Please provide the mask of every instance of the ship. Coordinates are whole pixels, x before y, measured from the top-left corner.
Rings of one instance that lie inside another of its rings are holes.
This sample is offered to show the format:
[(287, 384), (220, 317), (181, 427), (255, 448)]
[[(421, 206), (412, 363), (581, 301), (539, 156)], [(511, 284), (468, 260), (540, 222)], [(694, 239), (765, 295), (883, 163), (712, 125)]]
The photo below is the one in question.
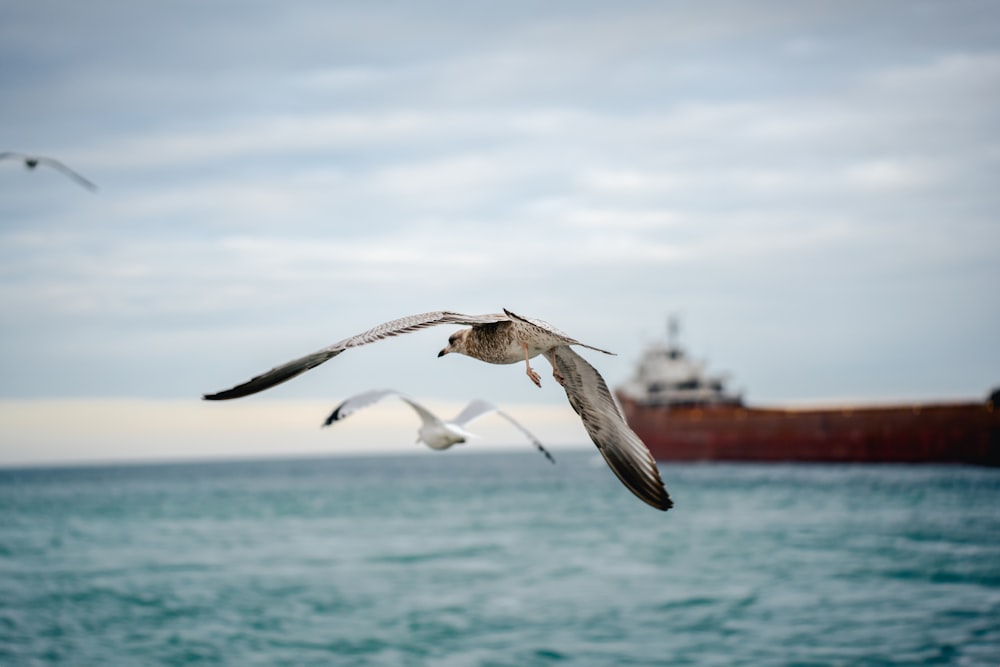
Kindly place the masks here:
[(848, 404), (818, 407), (747, 406), (742, 393), (728, 390), (728, 374), (708, 374), (705, 362), (693, 360), (678, 340), (678, 319), (669, 318), (667, 340), (649, 344), (642, 353), (632, 377), (614, 390), (626, 421), (658, 461), (682, 461), (857, 463), (954, 463), (1000, 466), (1000, 389), (995, 389), (983, 400), (880, 404)]

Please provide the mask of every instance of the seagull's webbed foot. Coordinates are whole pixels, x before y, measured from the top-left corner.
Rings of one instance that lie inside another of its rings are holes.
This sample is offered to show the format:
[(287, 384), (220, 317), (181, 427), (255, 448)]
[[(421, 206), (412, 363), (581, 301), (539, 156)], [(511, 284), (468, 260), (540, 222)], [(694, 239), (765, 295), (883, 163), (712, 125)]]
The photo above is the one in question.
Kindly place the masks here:
[(559, 371), (557, 365), (556, 366), (555, 352), (553, 349), (549, 354), (549, 359), (553, 369), (553, 377), (561, 386), (565, 386), (565, 382), (564, 378)]
[(523, 350), (525, 355), (526, 373), (531, 380), (537, 387), (541, 388), (540, 376), (530, 365), (528, 353), (528, 344), (522, 343)]

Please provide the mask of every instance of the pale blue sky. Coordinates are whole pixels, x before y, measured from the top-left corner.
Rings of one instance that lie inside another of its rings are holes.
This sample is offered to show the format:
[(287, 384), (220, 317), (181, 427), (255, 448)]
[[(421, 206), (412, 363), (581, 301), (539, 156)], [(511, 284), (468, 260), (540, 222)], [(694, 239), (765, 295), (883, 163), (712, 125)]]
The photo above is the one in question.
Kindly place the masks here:
[[(1000, 6), (993, 2), (800, 2), (220, 3), (48, 2), (0, 2), (0, 148), (56, 156), (101, 186), (94, 195), (54, 172), (0, 162), (0, 400), (191, 400), (388, 319), (438, 308), (483, 314), (505, 308), (547, 320), (585, 342), (619, 352), (619, 357), (589, 357), (612, 385), (625, 380), (644, 343), (663, 334), (668, 313), (681, 314), (686, 343), (715, 369), (729, 371), (750, 402), (980, 398), (1000, 382), (1000, 261), (1000, 135)], [(570, 410), (557, 386), (533, 389), (519, 368), (484, 367), (468, 359), (435, 357), (451, 330), (443, 327), (352, 352), (269, 393), (268, 398), (336, 401), (353, 392), (389, 385), (423, 397), (456, 403), (472, 397)]]

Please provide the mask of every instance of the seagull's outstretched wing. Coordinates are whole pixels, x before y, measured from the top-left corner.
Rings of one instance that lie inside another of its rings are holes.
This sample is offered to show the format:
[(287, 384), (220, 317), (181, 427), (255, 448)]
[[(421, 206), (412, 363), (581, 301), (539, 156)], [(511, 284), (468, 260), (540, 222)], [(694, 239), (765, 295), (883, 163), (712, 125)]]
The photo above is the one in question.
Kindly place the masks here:
[(358, 410), (368, 407), (389, 396), (396, 396), (412, 407), (417, 413), (425, 424), (441, 423), (440, 419), (426, 408), (398, 391), (391, 389), (383, 389), (364, 392), (348, 398), (335, 408), (325, 421), (323, 426), (328, 426), (334, 422), (349, 416)]
[(526, 428), (511, 416), (487, 401), (476, 399), (468, 404), (451, 422), (462, 427), (478, 418), (490, 413), (495, 413), (504, 418), (521, 431), (532, 443), (550, 462), (555, 463), (554, 459), (537, 438)]
[(56, 159), (42, 156), (36, 156), (6, 151), (8, 152), (0, 152), (0, 160), (5, 159), (18, 159), (24, 161), (25, 165), (33, 169), (39, 164), (45, 164), (52, 167), (66, 175), (74, 180), (82, 186), (93, 191), (97, 191), (97, 186), (92, 182)]
[(60, 171), (75, 181), (82, 186), (92, 191), (96, 191), (98, 186), (84, 177), (61, 162), (52, 158), (42, 157), (35, 158), (39, 164), (46, 164)]
[(567, 346), (556, 347), (553, 355), (558, 371), (563, 376), (564, 387), (570, 404), (580, 417), (587, 432), (614, 473), (636, 496), (653, 507), (665, 511), (674, 506), (664, 486), (652, 455), (635, 433), (629, 428), (622, 417), (604, 380), (590, 364)]
[(504, 312), (510, 319), (522, 322), (538, 328), (551, 335), (561, 338), (566, 345), (579, 345), (583, 347), (609, 355), (616, 356), (615, 353), (599, 348), (585, 344), (571, 337), (545, 321), (518, 315), (505, 308)]
[(475, 316), (465, 315), (448, 311), (437, 311), (405, 317), (381, 324), (360, 334), (350, 337), (310, 354), (278, 366), (228, 390), (202, 396), (206, 400), (224, 400), (238, 398), (263, 391), (293, 378), (329, 360), (350, 348), (357, 347), (395, 336), (442, 324), (476, 325), (509, 320), (507, 316), (498, 314)]

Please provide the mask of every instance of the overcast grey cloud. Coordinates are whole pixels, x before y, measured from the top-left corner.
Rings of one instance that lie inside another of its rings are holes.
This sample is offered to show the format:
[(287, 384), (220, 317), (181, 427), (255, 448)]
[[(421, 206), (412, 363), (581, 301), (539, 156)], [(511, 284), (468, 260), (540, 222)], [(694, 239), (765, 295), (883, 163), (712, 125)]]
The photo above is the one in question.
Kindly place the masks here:
[[(667, 314), (677, 312), (694, 353), (731, 372), (751, 401), (980, 397), (1000, 382), (998, 177), (1000, 173), (1000, 8), (993, 2), (423, 3), (135, 3), (0, 2), (0, 148), (55, 156), (101, 186), (93, 195), (59, 175), (0, 162), (0, 397), (179, 399), (227, 387), (269, 367), (394, 317), (442, 308), (480, 314), (504, 307), (548, 320), (585, 342), (618, 351), (619, 357), (595, 360), (611, 384), (624, 380), (644, 343), (663, 334)], [(398, 386), (417, 396), (565, 404), (557, 388), (534, 391), (519, 372), (434, 357), (448, 332), (442, 328), (358, 352), (278, 389), (282, 397), (338, 398), (374, 386)]]

